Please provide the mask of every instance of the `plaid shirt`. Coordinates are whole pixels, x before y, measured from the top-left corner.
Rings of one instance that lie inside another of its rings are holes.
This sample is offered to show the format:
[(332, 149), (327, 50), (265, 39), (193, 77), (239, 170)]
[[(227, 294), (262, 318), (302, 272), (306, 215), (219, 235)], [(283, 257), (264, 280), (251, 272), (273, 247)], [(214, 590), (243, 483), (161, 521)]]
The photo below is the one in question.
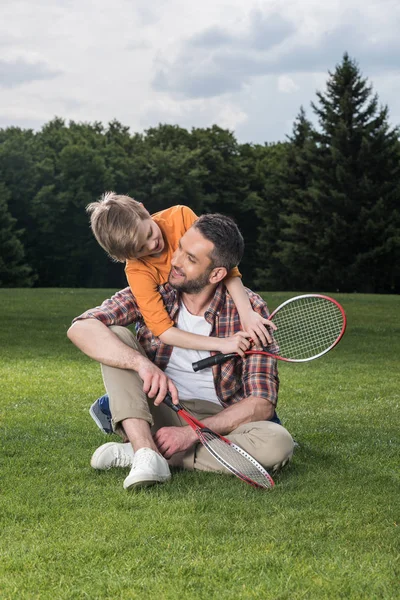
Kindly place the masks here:
[[(223, 406), (226, 407), (251, 395), (264, 398), (276, 406), (279, 384), (276, 359), (261, 355), (249, 355), (243, 360), (230, 360), (223, 364), (213, 366), (213, 374), (216, 393)], [(174, 347), (164, 344), (146, 326), (129, 286), (103, 302), (101, 306), (89, 310), (72, 321), (94, 318), (99, 320), (107, 326), (127, 326), (135, 323), (138, 340), (150, 360), (163, 370), (166, 368)], [(204, 317), (212, 327), (210, 335), (217, 337), (228, 337), (241, 330), (240, 319), (234, 303), (223, 284), (219, 284)], [(159, 290), (171, 319), (177, 324), (179, 308), (179, 294), (168, 283), (160, 286)], [(269, 312), (266, 304), (260, 296), (247, 289), (250, 302), (254, 310), (267, 319)]]

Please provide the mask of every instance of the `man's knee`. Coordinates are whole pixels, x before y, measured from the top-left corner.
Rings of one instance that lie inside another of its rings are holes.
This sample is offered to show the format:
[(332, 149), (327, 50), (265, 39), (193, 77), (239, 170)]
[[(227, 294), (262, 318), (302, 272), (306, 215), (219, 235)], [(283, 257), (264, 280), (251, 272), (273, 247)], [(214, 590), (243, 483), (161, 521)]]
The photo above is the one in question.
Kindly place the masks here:
[(113, 325), (115, 326), (110, 326), (109, 329), (120, 339), (126, 343), (130, 342), (129, 343), (130, 346), (133, 342), (137, 344), (137, 340), (133, 334), (127, 327), (119, 326)]
[(291, 458), (293, 454), (294, 446), (293, 438), (287, 430), (281, 425), (268, 421), (258, 421), (260, 422), (247, 423), (240, 426), (228, 437), (239, 445), (261, 463), (265, 468), (276, 470), (284, 466)]
[(138, 341), (136, 337), (127, 327), (119, 326), (110, 326), (110, 330), (123, 342), (130, 347), (136, 350), (145, 355), (145, 353), (142, 347)]
[(277, 440), (275, 462), (272, 466), (273, 471), (277, 471), (286, 465), (291, 459), (293, 455), (294, 449), (294, 441), (290, 433), (281, 425), (275, 423), (271, 423), (271, 425), (275, 425), (279, 429), (277, 433)]

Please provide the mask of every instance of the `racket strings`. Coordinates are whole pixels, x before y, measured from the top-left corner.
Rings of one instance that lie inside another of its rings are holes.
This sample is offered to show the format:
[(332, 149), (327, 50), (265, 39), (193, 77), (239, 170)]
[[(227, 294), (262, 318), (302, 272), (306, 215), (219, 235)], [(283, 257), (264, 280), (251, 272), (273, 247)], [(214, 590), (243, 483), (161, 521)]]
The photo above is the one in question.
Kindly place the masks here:
[(276, 314), (273, 319), (278, 328), (274, 333), (274, 337), (279, 347), (279, 355), (288, 358), (295, 358), (299, 360), (314, 357), (330, 348), (341, 334), (344, 320), (340, 309), (335, 303), (323, 298), (311, 297), (301, 299), (283, 306)]
[(217, 435), (210, 431), (201, 430), (198, 432), (204, 445), (223, 466), (238, 477), (250, 483), (256, 487), (269, 488), (273, 487), (274, 483), (266, 470), (251, 456), (240, 447), (226, 442)]

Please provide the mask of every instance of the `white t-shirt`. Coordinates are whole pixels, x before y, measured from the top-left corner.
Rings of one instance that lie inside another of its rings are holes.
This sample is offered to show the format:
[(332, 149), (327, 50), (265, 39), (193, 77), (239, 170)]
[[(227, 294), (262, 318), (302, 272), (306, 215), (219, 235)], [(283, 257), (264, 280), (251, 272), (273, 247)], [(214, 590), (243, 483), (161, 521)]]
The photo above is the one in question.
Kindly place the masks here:
[[(206, 351), (192, 350), (174, 347), (168, 364), (165, 372), (171, 379), (177, 387), (179, 399), (183, 400), (192, 399), (200, 399), (219, 404), (221, 404), (216, 394), (213, 376), (211, 367), (197, 372), (193, 371), (192, 363), (210, 356), (210, 352)], [(208, 336), (211, 330), (211, 326), (203, 316), (192, 315), (181, 300), (177, 326), (178, 328), (191, 333)]]

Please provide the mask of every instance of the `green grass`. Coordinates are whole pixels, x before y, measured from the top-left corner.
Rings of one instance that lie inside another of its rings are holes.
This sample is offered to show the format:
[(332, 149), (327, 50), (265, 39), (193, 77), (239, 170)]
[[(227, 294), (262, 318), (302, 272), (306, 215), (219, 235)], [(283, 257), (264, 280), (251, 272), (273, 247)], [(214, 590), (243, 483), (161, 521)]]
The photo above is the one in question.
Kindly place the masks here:
[[(305, 365), (280, 365), (281, 382), (279, 415), (300, 445), (290, 466), (276, 478), (276, 488), (270, 492), (259, 492), (235, 479), (215, 474), (177, 473), (169, 484), (132, 493), (125, 492), (121, 486), (127, 471), (94, 472), (88, 464), (93, 450), (107, 439), (93, 424), (87, 411), (92, 401), (104, 391), (98, 365), (81, 354), (64, 336), (73, 317), (108, 297), (110, 290), (1, 290), (0, 365), (1, 396), (0, 407), (0, 598), (45, 599), (219, 599), (390, 599), (399, 597), (399, 455), (399, 296), (336, 295), (348, 314), (348, 331), (339, 346), (325, 357)], [(271, 309), (293, 293), (266, 295)]]

